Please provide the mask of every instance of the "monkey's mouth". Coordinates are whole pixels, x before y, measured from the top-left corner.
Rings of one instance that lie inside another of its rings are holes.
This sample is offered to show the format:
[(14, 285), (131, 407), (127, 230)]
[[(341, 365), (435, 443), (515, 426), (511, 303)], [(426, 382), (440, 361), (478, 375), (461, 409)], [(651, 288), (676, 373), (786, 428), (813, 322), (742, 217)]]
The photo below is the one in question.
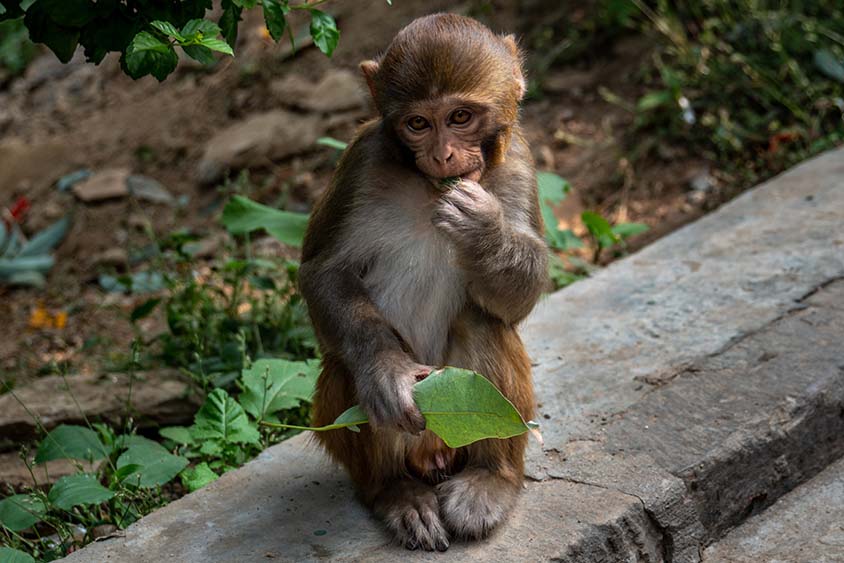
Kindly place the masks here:
[(478, 182), (481, 177), (483, 172), (482, 168), (479, 167), (469, 173), (463, 174), (459, 177), (476, 182)]

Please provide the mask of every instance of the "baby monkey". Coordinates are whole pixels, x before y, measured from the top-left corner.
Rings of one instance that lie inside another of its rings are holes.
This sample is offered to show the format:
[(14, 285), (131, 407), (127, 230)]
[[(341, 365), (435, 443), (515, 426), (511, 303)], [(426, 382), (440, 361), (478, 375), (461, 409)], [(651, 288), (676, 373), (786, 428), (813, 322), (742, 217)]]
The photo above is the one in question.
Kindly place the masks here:
[(409, 549), (446, 550), (451, 538), (483, 538), (513, 511), (522, 483), (526, 437), (484, 440), (453, 450), (425, 428), (425, 421), (413, 400), (412, 387), (436, 366), (448, 365), (471, 369), (489, 378), (528, 421), (535, 415), (530, 363), (515, 327), (536, 303), (545, 283), (547, 257), (532, 159), (518, 122), (518, 106), (525, 92), (521, 55), (513, 36), (499, 36), (473, 19), (449, 13), (419, 18), (400, 31), (381, 58), (360, 64), (379, 116), (362, 127), (341, 158), (331, 183), (313, 211), (304, 243), (299, 281), (323, 352), (323, 366), (314, 400), (314, 425), (330, 424), (342, 411), (359, 402), (372, 422), (356, 433), (341, 429), (316, 435), (329, 454), (347, 468), (363, 499)]

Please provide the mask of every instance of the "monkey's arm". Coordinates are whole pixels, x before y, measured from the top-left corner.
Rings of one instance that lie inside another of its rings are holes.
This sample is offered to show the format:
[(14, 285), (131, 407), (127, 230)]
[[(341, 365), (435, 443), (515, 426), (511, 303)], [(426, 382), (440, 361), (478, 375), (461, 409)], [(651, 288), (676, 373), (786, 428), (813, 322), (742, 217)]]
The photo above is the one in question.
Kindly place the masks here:
[(538, 202), (535, 191), (529, 180), (521, 180), (524, 185), (508, 186), (506, 197), (499, 198), (475, 182), (464, 180), (443, 196), (434, 216), (434, 224), (450, 235), (456, 246), (469, 279), (468, 291), (473, 300), (485, 310), (508, 324), (514, 324), (526, 317), (540, 296), (547, 277), (547, 249), (541, 234), (541, 222), (538, 218)]

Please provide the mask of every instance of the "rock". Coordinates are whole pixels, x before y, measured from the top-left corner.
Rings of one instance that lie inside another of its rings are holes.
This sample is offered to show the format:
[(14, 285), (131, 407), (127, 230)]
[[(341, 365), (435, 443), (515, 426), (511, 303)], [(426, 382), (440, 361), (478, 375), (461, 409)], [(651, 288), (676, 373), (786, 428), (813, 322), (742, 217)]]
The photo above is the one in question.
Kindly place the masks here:
[(68, 170), (69, 164), (74, 157), (71, 146), (65, 143), (57, 142), (49, 142), (38, 144), (28, 142), (15, 137), (0, 141), (0, 170), (2, 174), (0, 185), (4, 189), (10, 189), (14, 190), (23, 182), (28, 182), (34, 188), (38, 188), (43, 184), (50, 184)]
[(317, 116), (304, 116), (281, 110), (273, 111), (253, 115), (240, 122), (220, 131), (208, 141), (197, 169), (197, 178), (201, 183), (208, 184), (220, 179), (228, 170), (248, 167), (265, 163), (267, 159), (275, 160), (301, 153), (314, 147), (315, 142), (321, 133), (320, 120)]
[[(76, 473), (77, 469), (76, 462), (68, 460), (56, 460), (33, 466), (33, 472), (37, 483), (33, 480), (33, 476), (21, 458), (18, 452), (7, 452), (0, 455), (0, 488), (4, 485), (18, 491), (28, 487), (53, 483), (61, 477)], [(99, 463), (80, 462), (86, 472), (96, 471)], [(34, 455), (28, 455), (29, 463), (33, 464)]]
[(114, 247), (103, 251), (93, 256), (90, 263), (95, 266), (125, 266), (128, 262), (128, 256), (127, 252), (124, 248)]
[(367, 99), (357, 75), (347, 70), (331, 70), (324, 75), (320, 81), (315, 84), (303, 79), (300, 75), (291, 74), (273, 82), (271, 86), (272, 90), (283, 104), (311, 111), (327, 113), (345, 111), (355, 109), (361, 109), (366, 107)]
[(176, 199), (162, 184), (155, 180), (146, 176), (140, 175), (132, 175), (127, 178), (127, 184), (130, 194), (138, 199), (160, 204), (173, 205), (176, 203)]
[(127, 168), (113, 168), (99, 171), (88, 178), (74, 185), (72, 188), (73, 194), (85, 203), (93, 203), (109, 199), (124, 197), (130, 194), (127, 182), (130, 172)]
[(103, 420), (117, 422), (126, 415), (127, 400), (131, 388), (131, 413), (136, 423), (142, 427), (190, 423), (198, 406), (190, 393), (190, 385), (175, 372), (171, 371), (136, 373), (131, 386), (127, 374), (60, 376), (43, 377), (14, 390), (17, 399), (10, 394), (0, 395), (0, 435), (16, 441), (30, 440), (37, 436), (36, 425), (30, 413), (34, 414), (46, 428), (50, 429), (62, 423), (79, 423), (83, 420), (80, 409), (89, 420)]

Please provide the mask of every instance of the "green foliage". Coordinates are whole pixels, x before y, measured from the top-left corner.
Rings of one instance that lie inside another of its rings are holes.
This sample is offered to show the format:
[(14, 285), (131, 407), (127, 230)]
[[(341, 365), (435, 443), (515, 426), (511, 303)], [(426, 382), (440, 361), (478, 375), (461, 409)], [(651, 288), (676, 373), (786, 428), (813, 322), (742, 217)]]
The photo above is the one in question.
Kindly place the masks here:
[(0, 21), (0, 82), (2, 82), (4, 69), (10, 75), (16, 75), (21, 73), (36, 54), (37, 50), (34, 44), (28, 39), (28, 35), (22, 19)]
[(207, 462), (203, 462), (193, 467), (184, 470), (180, 475), (181, 483), (187, 488), (189, 492), (193, 492), (218, 479), (218, 474), (212, 470)]
[[(415, 402), (426, 420), (426, 428), (441, 438), (449, 447), (458, 448), (487, 438), (507, 438), (523, 434), (531, 429), (533, 423), (526, 423), (512, 404), (488, 379), (470, 370), (447, 366), (442, 369), (432, 371), (425, 379), (414, 385), (413, 393)], [(265, 426), (316, 431), (323, 431), (347, 428), (353, 431), (359, 431), (359, 426), (368, 423), (367, 415), (360, 406), (356, 405), (343, 412), (333, 424), (322, 427), (298, 427), (290, 425), (262, 422)]]
[(35, 560), (29, 554), (9, 547), (0, 547), (0, 561), (7, 563), (35, 563)]
[(657, 41), (652, 74), (647, 78), (652, 90), (638, 101), (635, 135), (639, 153), (656, 146), (654, 141), (642, 142), (643, 133), (668, 142), (680, 143), (691, 151), (724, 162), (736, 162), (732, 167), (753, 181), (759, 176), (767, 176), (844, 140), (844, 39), (844, 6), (836, 0), (818, 0), (811, 3), (738, 0), (716, 0), (700, 3), (673, 3), (662, 0), (652, 3), (635, 0), (642, 13), (640, 26)]
[[(214, 52), (232, 55), (243, 10), (255, 8), (259, 3), (255, 0), (221, 0), (222, 13), (217, 23), (205, 18), (207, 11), (212, 9), (212, 0), (182, 0), (178, 2), (149, 2), (145, 0), (104, 1), (83, 0), (3, 0), (0, 4), (0, 20), (22, 20), (33, 42), (46, 44), (62, 62), (68, 62), (79, 44), (83, 47), (88, 62), (100, 63), (108, 52), (121, 52), (121, 66), (128, 75), (137, 78), (151, 74), (161, 81), (174, 71), (178, 63), (177, 46), (190, 57), (204, 64), (215, 62)], [(332, 16), (312, 7), (312, 2), (293, 3), (289, 0), (264, 0), (260, 3), (269, 35), (278, 42), (286, 33), (293, 37), (287, 18), (291, 10), (306, 10), (310, 17), (310, 32), (316, 46), (330, 57), (339, 41), (339, 32)], [(22, 50), (26, 48), (19, 37), (0, 41), (0, 64), (7, 64), (17, 72), (25, 57)]]
[(242, 373), (242, 385), (244, 390), (239, 399), (245, 410), (255, 419), (259, 421), (263, 420), (278, 421), (274, 415), (277, 411), (295, 408), (304, 402), (309, 402), (314, 392), (315, 383), (320, 369), (319, 360), (299, 361), (286, 361), (259, 359), (249, 368), (244, 369)]
[(29, 285), (42, 288), (45, 284), (45, 274), (53, 267), (54, 259), (50, 252), (59, 244), (66, 234), (70, 225), (70, 217), (65, 217), (26, 240), (16, 222), (10, 225), (0, 222), (0, 284), (19, 285)]
[(60, 425), (46, 435), (40, 444), (35, 460), (36, 464), (59, 459), (73, 459), (92, 462), (100, 460), (108, 456), (109, 451), (100, 439), (96, 432), (86, 427), (71, 425)]
[(95, 504), (107, 501), (114, 496), (115, 492), (104, 487), (100, 483), (96, 475), (85, 473), (80, 473), (65, 476), (56, 481), (50, 490), (48, 498), (52, 506), (64, 510), (69, 510), (76, 506)]
[(0, 524), (11, 531), (16, 532), (29, 528), (39, 521), (46, 512), (46, 506), (42, 499), (33, 494), (18, 494), (7, 497), (0, 502)]
[(302, 243), (308, 220), (308, 214), (297, 213), (279, 210), (258, 203), (242, 196), (234, 195), (224, 209), (222, 219), (223, 225), (233, 234), (244, 234), (259, 230), (266, 230), (271, 236), (288, 245), (300, 247)]

